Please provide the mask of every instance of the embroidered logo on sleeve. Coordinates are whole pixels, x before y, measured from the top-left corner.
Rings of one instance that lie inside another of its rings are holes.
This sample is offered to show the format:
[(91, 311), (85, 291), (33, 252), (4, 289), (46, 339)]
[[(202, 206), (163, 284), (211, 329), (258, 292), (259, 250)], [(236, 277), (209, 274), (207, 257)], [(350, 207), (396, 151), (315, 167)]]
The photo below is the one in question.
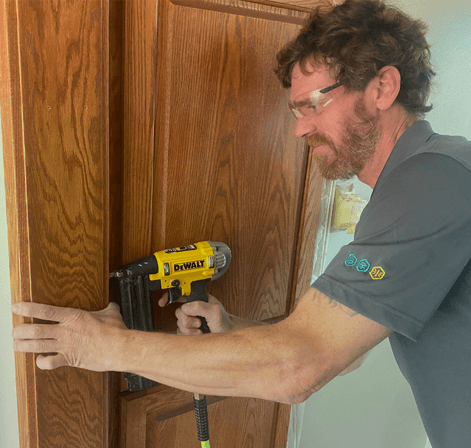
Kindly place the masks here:
[[(354, 267), (358, 263), (356, 267), (357, 271), (366, 273), (370, 270), (371, 266), (370, 262), (366, 259), (363, 259), (358, 262), (358, 260), (355, 255), (351, 254), (347, 257), (344, 263), (347, 267)], [(374, 280), (379, 280), (383, 279), (386, 273), (383, 267), (379, 266), (374, 266), (369, 273), (370, 277)]]
[(382, 279), (385, 275), (385, 271), (384, 270), (381, 266), (376, 266), (378, 267), (373, 267), (373, 268), (369, 274), (372, 279), (374, 280), (378, 280)]
[(345, 261), (345, 265), (349, 267), (354, 266), (357, 262), (357, 258), (352, 254), (350, 254)]

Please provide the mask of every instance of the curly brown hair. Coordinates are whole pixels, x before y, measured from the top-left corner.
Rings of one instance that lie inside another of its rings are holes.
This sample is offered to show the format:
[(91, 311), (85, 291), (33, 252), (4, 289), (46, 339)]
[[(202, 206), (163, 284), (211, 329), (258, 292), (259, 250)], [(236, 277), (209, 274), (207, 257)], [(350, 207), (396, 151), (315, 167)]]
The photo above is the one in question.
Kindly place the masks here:
[(291, 78), (293, 68), (297, 62), (306, 75), (306, 61), (314, 65), (321, 63), (330, 67), (337, 82), (345, 82), (347, 91), (364, 91), (368, 84), (383, 66), (395, 66), (401, 75), (401, 88), (396, 100), (404, 107), (411, 117), (419, 120), (434, 107), (425, 105), (430, 93), (432, 77), (437, 74), (432, 70), (430, 60), (430, 47), (425, 37), (429, 27), (422, 21), (413, 19), (395, 7), (388, 5), (382, 0), (347, 0), (341, 5), (327, 9), (322, 4), (312, 12), (308, 21), (296, 38), (287, 44), (277, 55), (278, 66), (274, 71), (285, 88), (291, 87)]

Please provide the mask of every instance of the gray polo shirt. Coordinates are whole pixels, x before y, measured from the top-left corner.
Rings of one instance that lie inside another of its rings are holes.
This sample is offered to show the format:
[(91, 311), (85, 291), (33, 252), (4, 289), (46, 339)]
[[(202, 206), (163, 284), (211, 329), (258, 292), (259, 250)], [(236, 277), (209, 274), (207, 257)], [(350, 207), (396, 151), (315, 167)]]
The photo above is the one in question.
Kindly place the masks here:
[(442, 136), (434, 133), (428, 121), (419, 121), (406, 130), (398, 140), (375, 186), (370, 201), (364, 210), (355, 232), (354, 241), (342, 248), (323, 273), (312, 286), (326, 295), (365, 316), (393, 330), (390, 341), (397, 363), (411, 387), (428, 436), (434, 448), (471, 448), (471, 142), (462, 137)]

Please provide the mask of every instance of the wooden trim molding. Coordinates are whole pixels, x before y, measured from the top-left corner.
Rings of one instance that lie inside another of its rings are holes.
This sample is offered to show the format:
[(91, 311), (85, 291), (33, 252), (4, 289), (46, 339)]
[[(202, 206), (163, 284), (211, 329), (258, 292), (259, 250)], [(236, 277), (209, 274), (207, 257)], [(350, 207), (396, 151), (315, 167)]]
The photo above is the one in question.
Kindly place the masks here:
[[(109, 177), (108, 162), (109, 140), (109, 1), (31, 2), (16, 0), (3, 0), (0, 6), (0, 61), (1, 83), (0, 96), (2, 119), (12, 302), (30, 301), (95, 310), (104, 308), (108, 300), (109, 252)], [(59, 446), (108, 446), (110, 416), (109, 401), (110, 389), (107, 375), (78, 369), (63, 368), (52, 371), (37, 370), (34, 355), (16, 353), (16, 367), (20, 448)], [(13, 319), (14, 326), (31, 321), (15, 315)]]

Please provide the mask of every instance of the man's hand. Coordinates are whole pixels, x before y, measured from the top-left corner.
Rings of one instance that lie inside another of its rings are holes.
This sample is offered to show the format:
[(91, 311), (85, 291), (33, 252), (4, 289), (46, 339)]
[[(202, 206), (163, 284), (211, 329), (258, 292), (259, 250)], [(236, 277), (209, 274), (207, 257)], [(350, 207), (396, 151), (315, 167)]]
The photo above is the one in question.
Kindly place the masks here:
[[(208, 302), (196, 301), (187, 303), (187, 299), (184, 295), (177, 300), (177, 302), (186, 303), (176, 310), (175, 314), (177, 318), (177, 334), (182, 335), (199, 335), (203, 333), (199, 329), (201, 325), (201, 319), (195, 316), (201, 316), (205, 318), (210, 329), (211, 333), (218, 333), (230, 331), (234, 329), (233, 319), (231, 315), (227, 313), (222, 304), (213, 296), (208, 293)], [(168, 299), (168, 292), (158, 302), (161, 307), (166, 306)]]
[(13, 305), (12, 310), (15, 314), (56, 322), (59, 324), (25, 324), (15, 327), (13, 331), (14, 351), (40, 353), (36, 362), (39, 369), (48, 370), (63, 366), (72, 366), (94, 371), (106, 371), (113, 370), (113, 350), (117, 345), (117, 336), (121, 330), (126, 330), (117, 304), (111, 302), (107, 308), (96, 312), (89, 312), (82, 310), (45, 305), (37, 303), (21, 302)]

